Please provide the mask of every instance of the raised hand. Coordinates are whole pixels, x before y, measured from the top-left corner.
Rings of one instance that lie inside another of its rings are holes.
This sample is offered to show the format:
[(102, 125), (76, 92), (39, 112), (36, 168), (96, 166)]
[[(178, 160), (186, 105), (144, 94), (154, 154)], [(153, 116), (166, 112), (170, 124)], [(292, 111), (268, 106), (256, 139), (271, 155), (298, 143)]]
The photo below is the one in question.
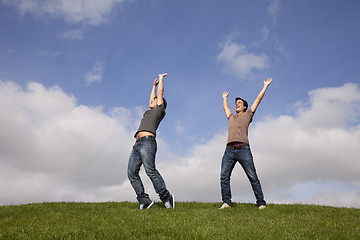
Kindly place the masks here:
[(158, 75), (159, 79), (164, 77), (167, 76), (167, 73), (163, 73)]
[(225, 90), (222, 94), (223, 98), (228, 97), (229, 93), (226, 91)]
[(272, 78), (268, 78), (266, 79), (268, 80), (264, 81), (264, 85), (268, 86), (269, 85), (271, 84), (272, 80)]

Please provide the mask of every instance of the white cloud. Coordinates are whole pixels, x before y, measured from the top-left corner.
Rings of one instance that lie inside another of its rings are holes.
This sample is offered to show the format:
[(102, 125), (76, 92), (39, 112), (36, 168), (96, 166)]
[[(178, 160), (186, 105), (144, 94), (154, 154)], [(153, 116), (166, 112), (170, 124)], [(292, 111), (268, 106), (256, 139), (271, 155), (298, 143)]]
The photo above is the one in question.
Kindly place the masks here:
[(103, 68), (103, 64), (101, 62), (97, 61), (93, 66), (91, 70), (85, 75), (85, 79), (87, 86), (95, 82), (102, 82), (103, 76), (102, 78)]
[[(46, 88), (38, 83), (30, 83), (25, 90), (11, 82), (0, 82), (0, 104), (1, 108), (0, 125), (1, 130), (0, 143), (0, 203), (6, 204), (44, 201), (103, 200), (109, 200), (109, 189), (115, 190), (111, 194), (111, 200), (122, 199), (130, 199), (130, 191), (122, 191), (128, 187), (122, 185), (128, 182), (126, 175), (127, 161), (133, 139), (133, 129), (129, 128), (129, 124), (126, 119), (119, 119), (105, 114), (101, 108), (91, 108), (76, 104), (75, 98), (66, 94), (58, 87)], [(103, 192), (101, 196), (96, 195)]]
[(39, 52), (40, 57), (41, 56), (48, 57), (57, 57), (62, 53), (58, 51), (56, 52), (52, 52), (43, 50)]
[(260, 31), (261, 33), (261, 42), (266, 41), (268, 40), (270, 33), (270, 29), (269, 31), (268, 27), (264, 26), (265, 27), (262, 27)]
[(337, 191), (325, 192), (321, 191), (305, 201), (308, 203), (320, 205), (324, 205), (337, 207), (341, 206), (346, 207), (353, 207), (360, 208), (360, 191), (356, 190), (352, 190), (354, 191)]
[(4, 0), (5, 3), (14, 5), (22, 15), (29, 14), (42, 17), (47, 16), (54, 18), (59, 18), (71, 23), (79, 23), (87, 25), (97, 25), (102, 23), (106, 21), (110, 13), (115, 10), (119, 8), (124, 2), (128, 2), (130, 0), (104, 0), (100, 1), (96, 0), (54, 0), (50, 1), (46, 0)]
[(270, 32), (269, 28), (267, 26), (263, 26), (259, 31), (259, 39), (254, 41), (248, 45), (250, 46), (248, 47), (257, 47), (262, 44), (269, 40)]
[[(344, 183), (351, 188), (359, 189), (360, 180), (358, 172), (358, 146), (360, 146), (360, 127), (359, 122), (360, 90), (357, 84), (349, 83), (341, 87), (317, 89), (309, 92), (310, 99), (308, 103), (297, 104), (297, 113), (295, 117), (289, 116), (282, 116), (275, 118), (270, 118), (256, 123), (250, 133), (256, 151), (255, 155), (258, 159), (257, 163), (265, 170), (262, 175), (268, 189), (277, 193), (277, 189), (285, 189), (296, 184), (312, 182), (334, 183)], [(336, 197), (332, 199), (334, 205), (342, 205)], [(328, 190), (328, 195), (340, 191), (334, 191)]]
[[(359, 90), (357, 85), (349, 83), (340, 88), (326, 88), (313, 90), (309, 92), (310, 100), (310, 105), (300, 102), (298, 115), (302, 122), (308, 128), (325, 129), (334, 128), (332, 129), (342, 128), (346, 128), (348, 124), (359, 121), (359, 103), (360, 99)], [(310, 115), (314, 114), (319, 116), (315, 119)]]
[(248, 52), (245, 45), (240, 44), (240, 45), (230, 41), (228, 41), (220, 45), (222, 49), (220, 53), (217, 57), (218, 62), (225, 63), (225, 70), (229, 72), (237, 75), (241, 78), (247, 77), (251, 73), (255, 71), (264, 69), (269, 66), (268, 58), (266, 54), (259, 54), (259, 55), (252, 53)]
[(80, 29), (75, 29), (71, 30), (58, 34), (58, 37), (63, 38), (72, 39), (76, 39), (78, 40), (83, 39), (85, 30), (82, 28)]
[(185, 132), (185, 128), (181, 121), (176, 121), (175, 130), (177, 134), (183, 134)]
[(272, 19), (273, 24), (276, 25), (277, 23), (277, 21), (278, 15), (281, 10), (281, 1), (283, 0), (271, 0), (269, 6), (268, 4), (267, 10), (269, 13)]
[[(46, 88), (38, 83), (30, 83), (25, 90), (13, 82), (0, 82), (0, 148), (0, 204), (11, 204), (50, 201), (135, 201), (135, 194), (127, 179), (126, 172), (128, 157), (134, 141), (133, 134), (139, 123), (144, 107), (129, 109), (122, 107), (113, 108), (107, 115), (102, 108), (92, 108), (77, 104), (75, 97), (67, 95), (57, 86)], [(295, 116), (282, 116), (257, 119), (255, 115), (249, 134), (256, 167), (263, 187), (266, 200), (270, 203), (313, 203), (323, 205), (354, 207), (360, 208), (358, 149), (360, 142), (360, 90), (357, 84), (349, 83), (339, 87), (313, 90), (309, 92), (309, 102), (295, 105), (297, 112)], [(169, 189), (179, 201), (196, 201), (217, 202), (221, 201), (219, 180), (221, 159), (224, 151), (226, 140), (226, 131), (212, 137), (207, 143), (196, 145), (181, 157), (168, 151), (166, 139), (158, 139), (157, 165)], [(234, 170), (232, 178), (233, 200), (239, 202), (255, 202), (250, 185), (241, 168), (238, 164)], [(146, 174), (142, 170), (141, 174), (146, 190), (154, 200), (159, 201)]]
[(291, 57), (291, 53), (286, 49), (285, 45), (280, 43), (280, 45), (279, 43), (277, 49), (280, 53), (280, 54), (286, 58), (290, 58)]

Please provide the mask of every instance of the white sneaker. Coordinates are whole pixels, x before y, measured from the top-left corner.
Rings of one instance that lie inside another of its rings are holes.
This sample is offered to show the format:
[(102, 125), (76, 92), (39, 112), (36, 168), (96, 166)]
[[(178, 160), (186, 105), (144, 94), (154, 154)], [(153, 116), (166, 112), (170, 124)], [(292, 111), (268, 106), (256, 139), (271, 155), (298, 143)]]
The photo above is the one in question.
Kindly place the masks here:
[(223, 203), (221, 207), (218, 209), (222, 209), (229, 208), (231, 207), (229, 204), (225, 203)]
[(266, 206), (264, 205), (262, 205), (257, 208), (260, 210), (262, 210), (266, 208)]
[(166, 208), (170, 208), (175, 209), (175, 198), (172, 194), (171, 196), (167, 202), (165, 202), (165, 206)]
[(140, 204), (140, 210), (147, 209), (151, 208), (154, 203), (152, 200), (151, 202), (149, 202), (145, 204)]

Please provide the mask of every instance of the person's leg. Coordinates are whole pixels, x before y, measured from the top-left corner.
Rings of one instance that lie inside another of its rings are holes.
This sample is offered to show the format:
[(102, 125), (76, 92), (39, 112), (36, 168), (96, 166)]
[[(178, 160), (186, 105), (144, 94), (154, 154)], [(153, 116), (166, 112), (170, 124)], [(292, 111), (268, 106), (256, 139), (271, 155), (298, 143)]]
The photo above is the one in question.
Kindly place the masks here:
[(234, 150), (229, 148), (226, 148), (225, 152), (222, 159), (221, 168), (221, 173), (220, 180), (222, 199), (223, 203), (228, 203), (226, 204), (231, 205), (231, 195), (230, 180), (231, 174), (234, 168), (236, 162), (234, 154)]
[(253, 157), (249, 146), (245, 146), (237, 151), (238, 158), (240, 163), (244, 170), (250, 182), (255, 196), (257, 201), (257, 205), (260, 206), (265, 206), (266, 204), (264, 198), (260, 181), (258, 178), (254, 164), (253, 159)]
[(133, 148), (130, 155), (128, 164), (128, 168), (127, 172), (128, 174), (128, 178), (137, 196), (137, 200), (138, 200), (140, 204), (146, 204), (150, 202), (151, 202), (149, 196), (145, 191), (143, 184), (139, 175), (140, 168), (142, 164), (140, 153), (139, 151), (140, 143), (136, 143)]
[(162, 202), (164, 202), (164, 203), (170, 199), (171, 195), (169, 191), (167, 189), (164, 181), (161, 175), (156, 168), (155, 162), (155, 158), (157, 149), (157, 144), (155, 139), (149, 139), (147, 140), (142, 142), (143, 144), (142, 148), (140, 149), (140, 153), (146, 174), (147, 174), (152, 182), (153, 185), (156, 192), (159, 196)]

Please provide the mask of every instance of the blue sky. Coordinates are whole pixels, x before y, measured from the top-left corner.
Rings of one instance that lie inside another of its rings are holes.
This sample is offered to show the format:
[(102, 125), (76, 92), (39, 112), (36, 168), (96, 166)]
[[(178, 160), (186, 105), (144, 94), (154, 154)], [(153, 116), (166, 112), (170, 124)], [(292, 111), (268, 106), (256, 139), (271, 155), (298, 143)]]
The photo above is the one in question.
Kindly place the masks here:
[[(227, 134), (227, 120), (222, 108), (222, 91), (227, 90), (230, 94), (230, 109), (235, 108), (232, 99), (239, 95), (252, 103), (261, 89), (263, 80), (272, 76), (273, 81), (255, 115), (249, 135), (255, 157), (255, 162), (269, 202), (297, 202), (360, 207), (360, 178), (353, 171), (360, 169), (355, 149), (360, 141), (359, 128), (359, 78), (360, 33), (358, 29), (360, 3), (356, 1), (293, 1), (271, 0), (253, 1), (219, 0), (199, 1), (130, 0), (86, 1), (0, 0), (0, 76), (3, 118), (0, 128), (9, 134), (2, 134), (1, 166), (10, 174), (3, 174), (0, 200), (2, 204), (47, 201), (79, 201), (136, 200), (126, 178), (127, 159), (133, 142), (132, 136), (147, 105), (152, 83), (158, 73), (167, 72), (165, 80), (165, 96), (168, 102), (167, 114), (158, 131), (158, 164), (170, 190), (179, 195), (178, 199), (185, 201), (220, 201), (218, 177)], [(234, 171), (234, 200), (254, 202), (253, 196), (239, 166)], [(348, 155), (341, 165), (336, 153), (328, 153), (330, 146), (343, 147)], [(39, 186), (39, 179), (46, 179), (54, 193), (48, 194), (48, 188)], [(327, 199), (345, 195), (347, 199), (331, 202)], [(24, 187), (37, 193), (38, 198), (24, 192)], [(183, 189), (187, 179), (191, 179), (191, 189)], [(204, 181), (205, 176), (212, 176), (208, 182)], [(284, 177), (275, 181), (273, 175)], [(28, 180), (32, 187), (23, 185)], [(323, 165), (330, 166), (324, 172)], [(203, 189), (201, 196), (195, 194)], [(312, 191), (305, 191), (312, 185)]]

